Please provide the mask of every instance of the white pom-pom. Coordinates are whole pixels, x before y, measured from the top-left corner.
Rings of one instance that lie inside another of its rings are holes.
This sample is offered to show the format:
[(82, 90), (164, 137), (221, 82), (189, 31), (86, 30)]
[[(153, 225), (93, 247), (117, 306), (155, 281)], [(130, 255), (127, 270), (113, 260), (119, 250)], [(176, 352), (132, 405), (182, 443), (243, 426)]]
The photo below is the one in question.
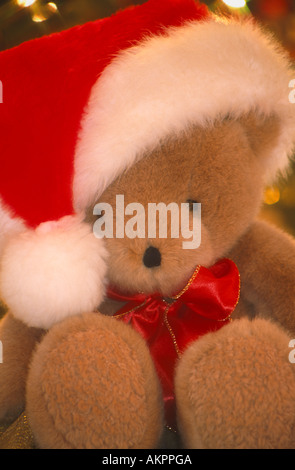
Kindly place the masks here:
[(17, 235), (9, 240), (2, 255), (0, 270), (0, 296), (9, 308), (14, 316), (30, 326), (47, 329), (57, 322), (69, 316), (85, 312), (93, 311), (102, 301), (105, 291), (106, 260), (107, 254), (102, 240), (95, 237), (90, 226), (74, 217), (67, 217), (57, 222), (43, 224), (35, 230), (27, 231)]

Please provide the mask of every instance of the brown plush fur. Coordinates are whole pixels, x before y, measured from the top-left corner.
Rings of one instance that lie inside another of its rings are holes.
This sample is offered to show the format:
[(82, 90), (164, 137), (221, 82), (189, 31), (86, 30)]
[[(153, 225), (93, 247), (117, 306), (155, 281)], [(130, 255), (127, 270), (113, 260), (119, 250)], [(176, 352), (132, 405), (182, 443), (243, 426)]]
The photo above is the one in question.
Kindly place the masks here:
[(259, 449), (282, 448), (294, 448), (295, 444), (294, 428), (295, 418), (295, 367), (288, 361), (289, 349), (289, 336), (275, 325), (262, 319), (256, 319), (251, 322), (246, 318), (226, 326), (215, 334), (210, 332), (187, 349), (178, 365), (175, 384), (179, 425), (182, 431), (187, 447), (208, 448), (254, 448)]
[[(167, 296), (183, 287), (198, 264), (209, 266), (225, 255), (235, 261), (241, 273), (241, 294), (240, 301), (232, 317), (234, 321), (215, 334), (208, 334), (190, 346), (181, 358), (177, 368), (175, 391), (177, 400), (179, 424), (184, 446), (208, 448), (250, 448), (292, 447), (295, 421), (295, 367), (288, 362), (288, 342), (295, 327), (294, 315), (295, 299), (295, 245), (292, 239), (264, 222), (257, 221), (264, 185), (264, 169), (267, 165), (268, 151), (278, 138), (279, 126), (276, 116), (266, 119), (251, 114), (238, 122), (227, 118), (203, 129), (192, 127), (177, 136), (171, 136), (124, 173), (108, 188), (97, 202), (108, 202), (115, 208), (115, 195), (124, 195), (125, 203), (139, 202), (147, 209), (148, 202), (183, 203), (189, 199), (202, 203), (202, 242), (198, 250), (182, 249), (183, 238), (170, 238), (162, 239), (158, 236), (154, 239), (105, 239), (109, 254), (108, 281), (123, 291), (149, 293), (156, 290)], [(142, 339), (127, 325), (107, 317), (117, 311), (118, 303), (106, 301), (99, 307), (99, 312), (65, 320), (50, 330), (34, 353), (27, 382), (27, 412), (38, 446), (48, 448), (111, 447), (128, 448), (156, 446), (160, 439), (162, 424), (162, 402), (158, 381), (147, 349)], [(0, 386), (6, 396), (13, 386), (4, 386), (10, 373), (9, 383), (15, 382), (15, 392), (10, 394), (11, 403), (24, 403), (23, 388), (19, 383), (17, 372), (21, 368), (23, 385), (30, 356), (26, 353), (17, 367), (1, 369)], [(157, 268), (146, 268), (142, 261), (145, 250), (150, 244), (161, 251), (162, 263)], [(14, 344), (15, 350), (6, 350), (8, 364), (13, 364), (12, 356), (22, 357), (21, 346)], [(7, 321), (3, 323), (3, 335), (14, 337), (14, 331)], [(34, 343), (33, 332), (23, 326), (22, 335), (30, 337), (27, 341)], [(92, 225), (96, 219), (91, 206), (85, 219)], [(1, 411), (3, 416), (9, 408), (5, 401)]]
[(232, 249), (229, 256), (234, 260), (239, 267), (242, 281), (241, 288), (242, 295), (247, 298), (259, 315), (278, 321), (281, 325), (285, 327), (294, 335), (295, 333), (295, 299), (294, 295), (295, 275), (295, 259), (294, 240), (279, 229), (270, 225), (263, 221), (256, 221), (251, 227), (240, 239)]
[[(182, 250), (183, 237), (169, 239), (170, 227), (168, 225), (168, 239), (105, 239), (110, 252), (109, 275), (111, 282), (124, 290), (151, 292), (158, 289), (165, 295), (169, 295), (183, 285), (190, 276), (198, 263), (209, 267), (230, 248), (237, 239), (247, 228), (259, 210), (263, 188), (261, 162), (255, 156), (247, 135), (246, 127), (237, 122), (229, 120), (217, 123), (213, 128), (203, 129), (192, 129), (177, 138), (172, 137), (165, 143), (118, 178), (103, 194), (98, 202), (107, 202), (115, 208), (115, 199), (117, 194), (124, 195), (126, 205), (132, 202), (139, 202), (145, 207), (146, 218), (148, 213), (147, 204), (151, 202), (184, 203), (189, 199), (202, 203), (202, 243), (198, 250)], [(144, 251), (150, 244), (158, 248), (162, 256), (162, 265), (154, 270), (147, 270), (141, 262)], [(90, 207), (87, 220), (94, 223), (95, 216), (91, 216), (93, 209)], [(267, 125), (274, 125), (272, 120)], [(257, 141), (261, 137), (258, 132)]]
[(72, 318), (52, 328), (38, 349), (33, 361), (29, 377), (27, 394), (28, 404), (27, 410), (33, 428), (37, 430), (36, 439), (42, 448), (50, 447), (67, 449), (82, 448), (148, 448), (157, 444), (163, 430), (162, 415), (161, 392), (155, 370), (146, 345), (139, 335), (125, 325), (112, 318), (92, 313)]
[(18, 416), (19, 412), (23, 410), (25, 405), (25, 389), (29, 364), (32, 353), (37, 341), (41, 340), (42, 330), (33, 328), (29, 328), (8, 313), (0, 322), (0, 340), (3, 346), (3, 363), (0, 364), (0, 420), (5, 420), (10, 421), (14, 419)]

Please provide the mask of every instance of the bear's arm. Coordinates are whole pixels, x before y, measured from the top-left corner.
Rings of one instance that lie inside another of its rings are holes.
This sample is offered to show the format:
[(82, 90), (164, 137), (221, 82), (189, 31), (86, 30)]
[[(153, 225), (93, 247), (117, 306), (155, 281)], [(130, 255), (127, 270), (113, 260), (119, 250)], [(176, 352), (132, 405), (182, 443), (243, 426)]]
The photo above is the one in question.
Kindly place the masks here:
[(16, 418), (23, 409), (25, 402), (25, 394), (26, 380), (31, 357), (33, 351), (36, 344), (41, 338), (44, 333), (44, 330), (28, 327), (20, 321), (15, 318), (9, 311), (0, 321), (0, 333), (1, 349), (2, 353), (0, 367), (0, 421), (7, 419)]
[(295, 243), (294, 239), (277, 228), (264, 221), (257, 220), (250, 228), (240, 239), (228, 255), (237, 265), (239, 269), (241, 278), (241, 297), (253, 305), (257, 314), (266, 317), (274, 319), (291, 332), (295, 333)]

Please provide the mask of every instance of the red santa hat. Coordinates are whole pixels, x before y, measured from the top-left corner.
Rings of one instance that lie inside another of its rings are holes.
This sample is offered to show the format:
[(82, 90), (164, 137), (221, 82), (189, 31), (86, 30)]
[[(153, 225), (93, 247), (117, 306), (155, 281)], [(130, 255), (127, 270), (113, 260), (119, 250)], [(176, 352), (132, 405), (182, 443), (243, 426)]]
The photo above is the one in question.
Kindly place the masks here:
[(219, 19), (209, 13), (206, 6), (192, 0), (149, 0), (145, 4), (122, 11), (111, 17), (28, 42), (0, 54), (0, 77), (3, 93), (0, 109), (0, 150), (1, 160), (0, 185), (0, 296), (16, 316), (31, 326), (47, 328), (67, 316), (94, 309), (103, 300), (107, 263), (107, 255), (102, 240), (95, 238), (90, 227), (83, 220), (87, 208), (92, 205), (107, 186), (168, 135), (181, 132), (192, 124), (205, 125), (219, 117), (230, 115), (236, 118), (253, 110), (265, 116), (276, 114), (281, 120), (281, 132), (277, 145), (269, 156), (266, 172), (267, 178), (272, 178), (286, 167), (294, 140), (294, 107), (289, 101), (291, 73), (289, 63), (284, 53), (253, 22)]

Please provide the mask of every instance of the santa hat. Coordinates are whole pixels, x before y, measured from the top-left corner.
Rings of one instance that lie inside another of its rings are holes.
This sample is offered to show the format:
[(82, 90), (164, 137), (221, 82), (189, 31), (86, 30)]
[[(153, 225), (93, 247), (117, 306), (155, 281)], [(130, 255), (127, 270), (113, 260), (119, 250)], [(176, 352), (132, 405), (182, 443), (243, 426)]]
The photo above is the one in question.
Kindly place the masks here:
[(46, 328), (67, 316), (94, 309), (103, 300), (107, 260), (107, 256), (102, 240), (95, 238), (90, 227), (83, 220), (86, 209), (92, 205), (110, 183), (169, 135), (180, 133), (191, 124), (202, 125), (229, 114), (235, 118), (254, 110), (264, 116), (277, 115), (282, 124), (280, 136), (268, 159), (266, 176), (272, 178), (286, 167), (293, 146), (295, 106), (289, 102), (291, 72), (288, 60), (279, 47), (252, 22), (218, 19), (208, 12), (207, 7), (192, 0), (149, 0), (145, 4), (122, 11), (111, 17), (28, 42), (0, 54), (0, 77), (3, 93), (0, 109), (0, 150), (1, 160), (0, 183), (0, 296), (15, 315), (29, 325)]

